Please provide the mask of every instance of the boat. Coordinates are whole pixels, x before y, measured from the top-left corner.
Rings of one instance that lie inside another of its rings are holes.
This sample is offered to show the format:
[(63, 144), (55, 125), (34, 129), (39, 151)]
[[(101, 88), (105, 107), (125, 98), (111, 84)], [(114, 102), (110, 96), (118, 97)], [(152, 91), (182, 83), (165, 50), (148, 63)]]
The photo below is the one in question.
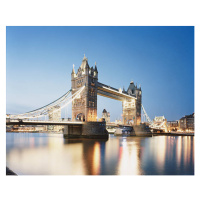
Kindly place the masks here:
[(114, 135), (129, 135), (133, 133), (133, 127), (131, 126), (120, 126), (117, 128), (116, 129), (114, 133)]
[(116, 127), (112, 126), (109, 126), (106, 128), (109, 134), (114, 134), (116, 130)]

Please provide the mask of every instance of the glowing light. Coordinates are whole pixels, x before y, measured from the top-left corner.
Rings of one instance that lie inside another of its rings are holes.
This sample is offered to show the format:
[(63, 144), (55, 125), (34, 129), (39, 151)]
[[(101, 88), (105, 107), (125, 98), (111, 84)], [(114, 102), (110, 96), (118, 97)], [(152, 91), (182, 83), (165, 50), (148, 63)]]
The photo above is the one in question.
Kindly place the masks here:
[(97, 175), (100, 173), (100, 144), (99, 143), (95, 143), (94, 146), (93, 162), (93, 166), (94, 174)]

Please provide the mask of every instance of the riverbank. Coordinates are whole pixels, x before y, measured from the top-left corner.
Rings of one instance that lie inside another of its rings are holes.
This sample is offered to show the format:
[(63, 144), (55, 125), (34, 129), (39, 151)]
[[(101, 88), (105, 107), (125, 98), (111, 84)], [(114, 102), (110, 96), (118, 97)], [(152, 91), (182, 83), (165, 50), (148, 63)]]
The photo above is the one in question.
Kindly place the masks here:
[(173, 133), (170, 132), (166, 133), (152, 133), (148, 134), (150, 133), (146, 134), (142, 133), (134, 134), (121, 134), (109, 133), (110, 135), (121, 136), (134, 136), (132, 137), (136, 136), (141, 137), (145, 137), (160, 136), (194, 136), (194, 133)]
[(6, 168), (6, 175), (18, 175), (15, 173), (7, 167)]
[(63, 132), (61, 131), (5, 131), (8, 133), (44, 133), (47, 134), (45, 133), (52, 134), (63, 134)]
[(194, 133), (180, 133), (170, 132), (168, 133), (152, 133), (153, 136), (162, 136), (160, 135), (167, 136), (194, 136)]

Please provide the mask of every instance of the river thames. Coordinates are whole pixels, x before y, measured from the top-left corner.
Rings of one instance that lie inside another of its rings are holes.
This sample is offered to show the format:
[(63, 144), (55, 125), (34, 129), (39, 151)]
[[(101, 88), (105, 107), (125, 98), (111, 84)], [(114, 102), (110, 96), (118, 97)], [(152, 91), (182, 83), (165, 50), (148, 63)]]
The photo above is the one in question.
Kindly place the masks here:
[(62, 134), (36, 133), (6, 133), (6, 163), (9, 168), (19, 175), (194, 175), (194, 136), (164, 136), (142, 137), (126, 137), (110, 135), (108, 140), (78, 139), (64, 139)]

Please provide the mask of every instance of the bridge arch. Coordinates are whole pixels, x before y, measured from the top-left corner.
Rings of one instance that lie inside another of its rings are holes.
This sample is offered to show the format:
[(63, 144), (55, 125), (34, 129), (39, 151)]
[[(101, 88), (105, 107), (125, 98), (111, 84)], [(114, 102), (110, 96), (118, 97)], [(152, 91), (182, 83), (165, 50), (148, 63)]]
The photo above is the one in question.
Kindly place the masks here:
[(75, 120), (81, 121), (85, 121), (85, 115), (82, 113), (78, 113), (75, 118), (77, 119)]
[(134, 122), (134, 120), (132, 119), (128, 119), (127, 122), (124, 122), (128, 125), (135, 125)]

